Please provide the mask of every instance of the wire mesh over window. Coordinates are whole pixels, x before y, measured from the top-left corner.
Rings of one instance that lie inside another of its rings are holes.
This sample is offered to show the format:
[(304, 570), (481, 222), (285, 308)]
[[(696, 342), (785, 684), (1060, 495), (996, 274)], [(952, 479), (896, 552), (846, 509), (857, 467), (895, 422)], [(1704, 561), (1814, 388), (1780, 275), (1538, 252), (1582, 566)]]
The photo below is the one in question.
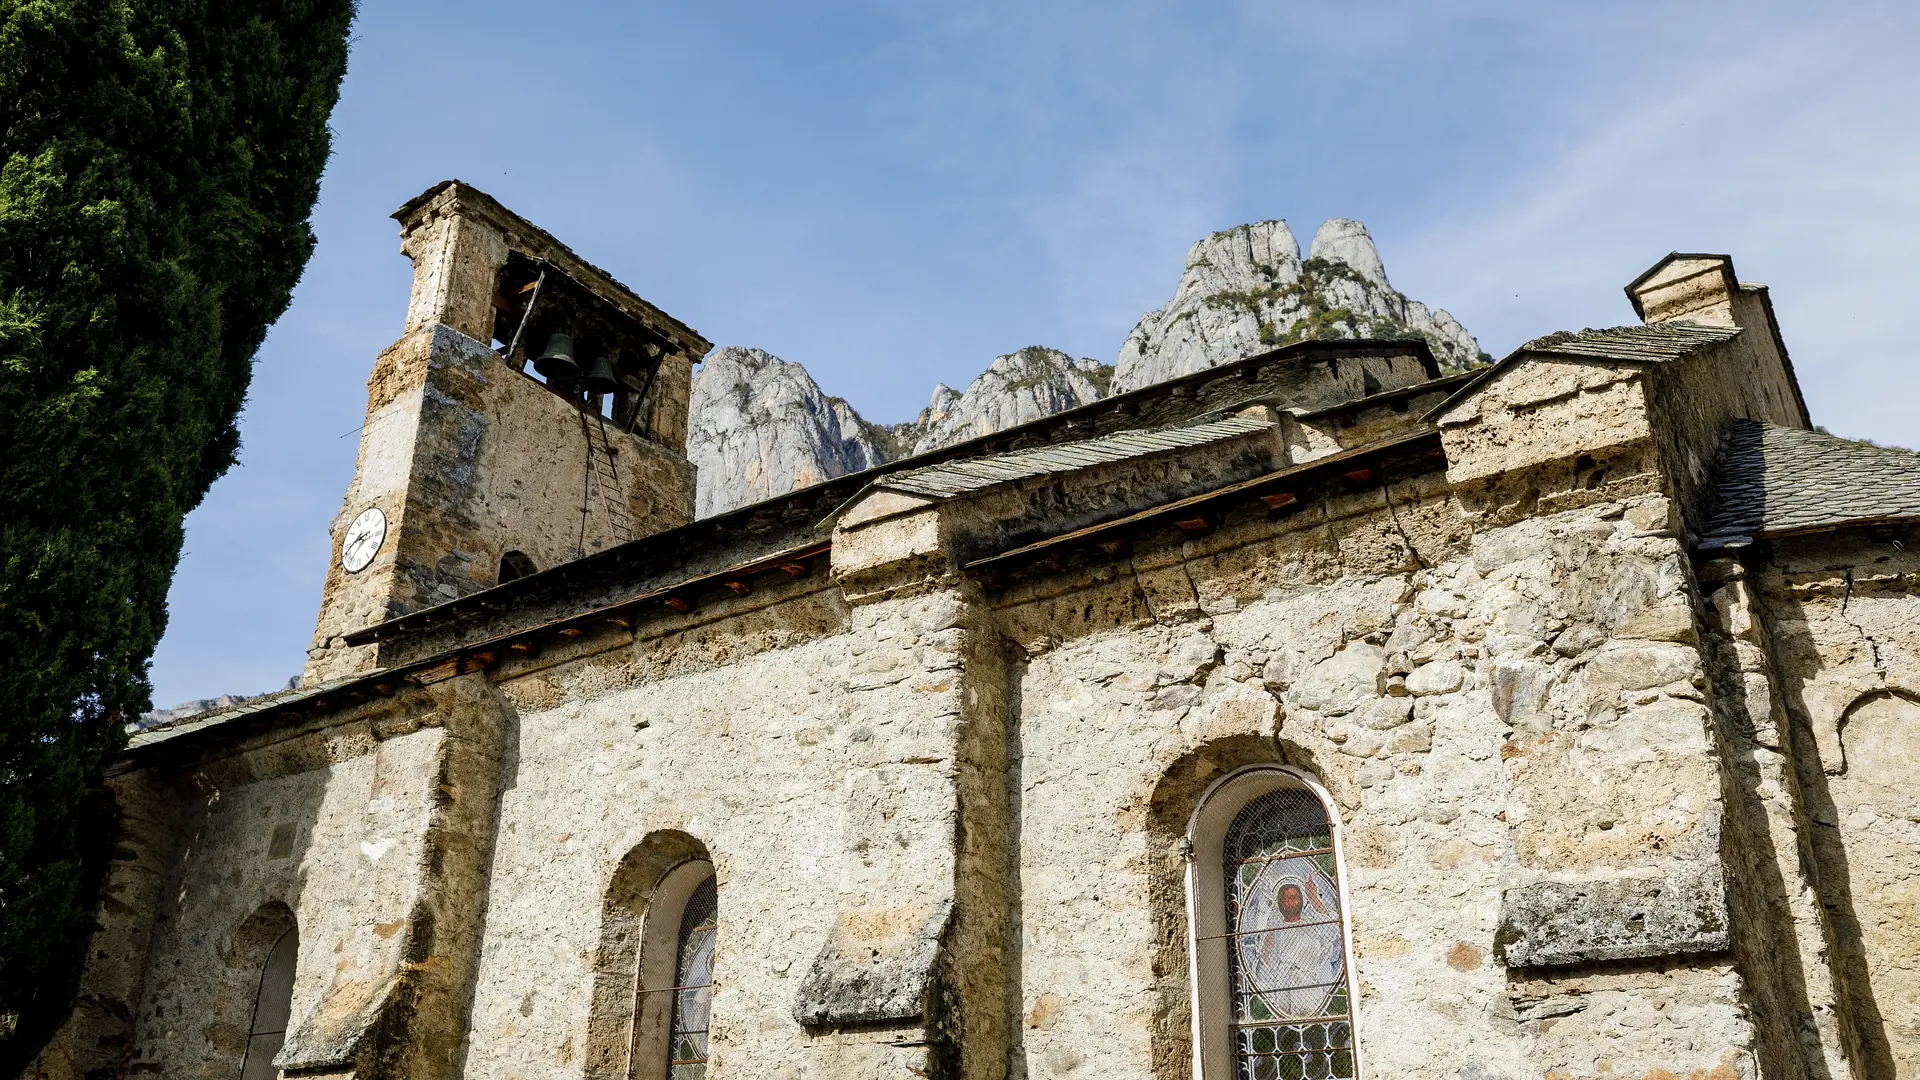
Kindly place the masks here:
[(290, 927), (276, 941), (265, 964), (255, 999), (247, 1049), (242, 1065), (241, 1080), (276, 1080), (280, 1074), (272, 1062), (282, 1047), (289, 1018), (298, 951), (298, 932)]
[(674, 1000), (669, 1051), (669, 1080), (703, 1080), (706, 1074), (713, 981), (712, 977), (717, 931), (717, 880), (710, 876), (689, 896), (679, 930), (674, 985)]
[(1324, 805), (1310, 791), (1289, 787), (1258, 796), (1238, 813), (1227, 831), (1223, 849), (1232, 1005), (1232, 1040), (1236, 1080), (1334, 1080), (1356, 1076), (1343, 923), (1331, 829)]

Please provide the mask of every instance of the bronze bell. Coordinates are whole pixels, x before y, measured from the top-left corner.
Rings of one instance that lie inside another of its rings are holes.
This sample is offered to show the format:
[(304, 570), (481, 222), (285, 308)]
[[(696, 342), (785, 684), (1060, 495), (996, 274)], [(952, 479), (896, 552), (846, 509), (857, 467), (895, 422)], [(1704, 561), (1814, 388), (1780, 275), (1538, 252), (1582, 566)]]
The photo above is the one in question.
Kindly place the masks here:
[(616, 390), (619, 384), (615, 376), (611, 361), (606, 355), (600, 355), (590, 362), (581, 381), (582, 388), (590, 393), (603, 394), (610, 393)]
[(572, 384), (579, 378), (580, 370), (574, 355), (574, 343), (570, 334), (563, 330), (556, 331), (549, 336), (545, 350), (534, 362), (535, 369), (550, 382)]

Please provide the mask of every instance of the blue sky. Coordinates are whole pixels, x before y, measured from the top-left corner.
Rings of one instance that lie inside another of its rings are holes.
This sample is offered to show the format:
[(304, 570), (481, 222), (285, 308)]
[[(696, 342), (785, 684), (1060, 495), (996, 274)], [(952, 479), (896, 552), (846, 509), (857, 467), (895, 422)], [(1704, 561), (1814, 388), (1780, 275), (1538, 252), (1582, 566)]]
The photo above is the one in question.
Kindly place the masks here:
[(1815, 421), (1842, 435), (1920, 446), (1909, 324), (1920, 271), (1920, 5), (1705, 3), (1244, 3), (694, 4), (363, 1), (316, 221), (320, 247), (257, 362), (240, 462), (192, 516), (154, 673), (156, 703), (273, 688), (302, 667), (329, 553), (328, 527), (352, 473), (368, 370), (400, 328), (411, 274), (388, 214), (434, 181), (456, 176), (490, 192), (718, 343), (759, 346), (798, 363), (876, 422), (911, 418), (939, 380), (961, 387), (997, 354), (1038, 343), (1111, 362), (1138, 316), (1168, 300), (1189, 244), (1211, 230), (1281, 216), (1305, 239), (1328, 216), (1366, 221), (1398, 289), (1454, 313), (1495, 356), (1546, 331), (1632, 321), (1620, 287), (1670, 249), (1730, 252), (1743, 279), (1768, 282)]

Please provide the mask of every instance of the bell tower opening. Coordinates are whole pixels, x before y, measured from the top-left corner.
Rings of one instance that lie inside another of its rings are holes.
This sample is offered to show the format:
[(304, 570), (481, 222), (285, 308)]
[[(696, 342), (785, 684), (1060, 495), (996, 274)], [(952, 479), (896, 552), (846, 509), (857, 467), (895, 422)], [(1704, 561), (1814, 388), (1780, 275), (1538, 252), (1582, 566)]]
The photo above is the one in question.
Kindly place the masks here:
[(458, 181), (445, 181), (409, 202), (395, 214), (415, 275), (403, 335), (375, 361), (355, 476), (333, 528), (333, 555), (304, 681), (311, 686), (381, 667), (380, 645), (349, 646), (343, 638), (355, 631), (691, 521), (694, 507), (694, 470), (684, 454), (692, 368), (711, 343), (489, 196)]

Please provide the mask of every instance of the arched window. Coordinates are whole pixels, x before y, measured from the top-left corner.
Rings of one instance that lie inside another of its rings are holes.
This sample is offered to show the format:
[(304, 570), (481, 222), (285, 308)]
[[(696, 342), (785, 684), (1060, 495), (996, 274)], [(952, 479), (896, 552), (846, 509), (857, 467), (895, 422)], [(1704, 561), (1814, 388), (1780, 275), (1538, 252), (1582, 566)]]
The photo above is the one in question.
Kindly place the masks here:
[(632, 1076), (637, 1080), (700, 1080), (706, 1073), (717, 927), (717, 886), (713, 865), (704, 859), (691, 859), (669, 870), (653, 891), (647, 910), (641, 948), (635, 1014)]
[(1357, 1076), (1351, 967), (1337, 831), (1323, 790), (1302, 772), (1281, 766), (1255, 766), (1235, 772), (1215, 785), (1202, 799), (1189, 829), (1188, 895), (1196, 1060), (1203, 1080), (1338, 1080)]
[(529, 576), (537, 572), (537, 568), (531, 558), (520, 550), (512, 550), (502, 554), (497, 580), (500, 585), (521, 578)]
[(298, 947), (297, 928), (290, 927), (281, 934), (271, 949), (261, 974), (253, 1005), (247, 1048), (241, 1071), (241, 1080), (277, 1080), (279, 1073), (272, 1063), (284, 1041), (289, 1018)]

